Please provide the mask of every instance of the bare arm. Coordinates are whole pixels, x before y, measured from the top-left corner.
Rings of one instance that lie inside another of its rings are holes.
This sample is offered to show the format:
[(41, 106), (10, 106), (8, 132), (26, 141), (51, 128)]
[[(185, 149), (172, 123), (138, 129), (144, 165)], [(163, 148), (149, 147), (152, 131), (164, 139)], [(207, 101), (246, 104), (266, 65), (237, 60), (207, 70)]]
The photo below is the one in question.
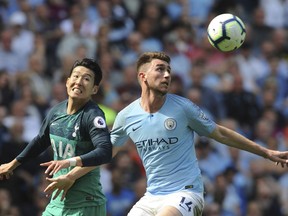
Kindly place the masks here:
[(271, 150), (261, 146), (238, 133), (232, 130), (222, 126), (218, 125), (217, 126), (216, 128), (209, 137), (221, 143), (228, 145), (228, 146), (236, 148), (247, 151), (271, 160), (272, 161), (278, 163), (276, 164), (280, 163), (283, 167), (285, 163), (288, 167), (288, 153), (287, 151), (283, 152)]

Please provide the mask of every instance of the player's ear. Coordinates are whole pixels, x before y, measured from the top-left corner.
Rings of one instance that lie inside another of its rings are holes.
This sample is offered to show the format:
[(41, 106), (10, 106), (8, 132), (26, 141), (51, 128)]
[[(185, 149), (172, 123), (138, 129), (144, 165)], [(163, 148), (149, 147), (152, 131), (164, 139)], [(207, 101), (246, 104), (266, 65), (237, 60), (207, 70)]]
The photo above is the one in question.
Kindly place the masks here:
[(139, 74), (138, 75), (140, 80), (145, 80), (146, 78), (146, 74), (143, 72), (139, 72)]
[(69, 76), (66, 80), (66, 87), (68, 87), (68, 83), (70, 78)]
[(99, 88), (99, 86), (95, 85), (94, 86), (92, 92), (92, 94), (96, 94), (98, 92)]

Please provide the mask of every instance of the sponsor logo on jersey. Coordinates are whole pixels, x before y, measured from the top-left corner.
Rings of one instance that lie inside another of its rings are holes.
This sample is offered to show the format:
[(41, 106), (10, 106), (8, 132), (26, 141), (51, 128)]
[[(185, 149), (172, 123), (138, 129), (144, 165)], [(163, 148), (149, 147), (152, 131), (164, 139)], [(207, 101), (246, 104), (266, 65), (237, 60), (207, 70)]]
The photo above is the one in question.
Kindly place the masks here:
[(164, 125), (167, 130), (174, 130), (175, 129), (177, 125), (176, 120), (172, 118), (169, 118), (164, 121)]
[(178, 138), (176, 137), (168, 137), (167, 139), (163, 138), (149, 139), (136, 142), (135, 144), (138, 149), (143, 149), (144, 151), (161, 150), (169, 149), (171, 147), (169, 146), (175, 144), (178, 142)]
[(94, 118), (93, 122), (95, 127), (98, 128), (105, 128), (106, 127), (106, 123), (103, 117), (99, 116), (98, 116)]

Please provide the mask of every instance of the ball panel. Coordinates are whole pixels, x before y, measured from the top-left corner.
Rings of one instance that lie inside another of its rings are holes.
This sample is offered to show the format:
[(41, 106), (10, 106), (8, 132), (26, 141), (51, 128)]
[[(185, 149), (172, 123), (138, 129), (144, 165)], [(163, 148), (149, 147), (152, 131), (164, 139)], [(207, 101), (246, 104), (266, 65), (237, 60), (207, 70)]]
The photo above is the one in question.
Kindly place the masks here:
[(234, 50), (239, 48), (243, 43), (245, 39), (246, 33), (245, 26), (242, 20), (238, 17), (234, 15), (225, 13), (227, 14), (221, 14), (215, 17), (209, 24), (207, 29), (208, 39), (211, 45), (221, 51), (226, 52)]

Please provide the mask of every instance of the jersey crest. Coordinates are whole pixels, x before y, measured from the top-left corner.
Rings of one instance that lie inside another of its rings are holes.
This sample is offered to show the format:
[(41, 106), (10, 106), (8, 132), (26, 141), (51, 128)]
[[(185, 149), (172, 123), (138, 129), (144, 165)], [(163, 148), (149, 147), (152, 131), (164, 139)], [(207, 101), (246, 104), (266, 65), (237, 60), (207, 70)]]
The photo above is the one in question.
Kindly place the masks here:
[(72, 134), (73, 137), (76, 137), (78, 135), (76, 134), (80, 127), (79, 127), (77, 123), (76, 124), (74, 128), (74, 132)]
[(177, 125), (176, 120), (172, 118), (169, 118), (165, 120), (164, 125), (167, 130), (174, 130), (175, 129)]

